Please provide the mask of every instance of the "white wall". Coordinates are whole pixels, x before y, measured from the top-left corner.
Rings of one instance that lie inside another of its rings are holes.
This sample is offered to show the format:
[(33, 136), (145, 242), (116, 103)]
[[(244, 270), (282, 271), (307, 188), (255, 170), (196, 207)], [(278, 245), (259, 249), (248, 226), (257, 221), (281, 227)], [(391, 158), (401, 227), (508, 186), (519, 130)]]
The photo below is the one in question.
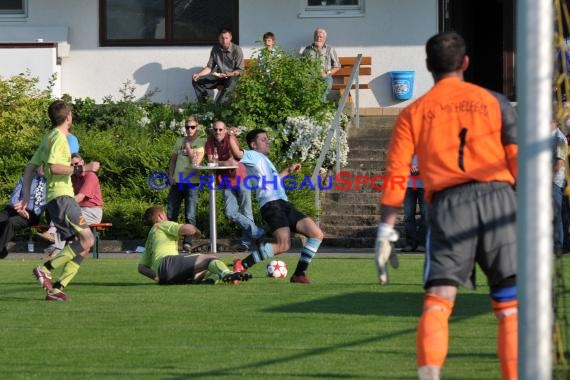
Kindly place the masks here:
[[(437, 32), (437, 0), (365, 0), (365, 16), (352, 18), (299, 18), (300, 0), (239, 0), (240, 43), (246, 56), (250, 55), (264, 32), (271, 31), (276, 34), (277, 40), (284, 48), (297, 50), (311, 42), (313, 30), (319, 26), (327, 29), (329, 37), (328, 42), (337, 48), (339, 55), (353, 55), (360, 53), (373, 56), (372, 75), (361, 80), (371, 82), (371, 90), (361, 90), (361, 107), (379, 107), (402, 106), (408, 103), (392, 101), (388, 71), (396, 69), (416, 70), (414, 97), (421, 95), (431, 86), (432, 80), (425, 68), (424, 44), (428, 37)], [(2, 29), (13, 25), (35, 27), (47, 25), (69, 27), (69, 41), (71, 49), (68, 56), (62, 58), (61, 91), (75, 97), (91, 97), (99, 100), (106, 95), (119, 96), (118, 90), (128, 79), (136, 84), (136, 96), (141, 96), (157, 87), (160, 91), (152, 99), (158, 101), (182, 102), (187, 98), (196, 99), (191, 84), (191, 74), (202, 67), (207, 61), (210, 47), (98, 47), (98, 0), (49, 0), (30, 0), (28, 21), (18, 23), (0, 22), (0, 42), (2, 38)]]
[[(37, 46), (32, 48), (25, 47), (0, 49), (0, 77), (8, 77), (18, 75), (22, 73), (30, 72), (34, 76), (39, 78), (38, 87), (42, 89), (46, 89), (54, 73), (58, 78), (61, 74), (60, 67), (57, 63), (56, 46), (45, 46), (41, 47)], [(52, 94), (57, 97), (61, 95), (61, 81), (55, 80), (52, 89)]]

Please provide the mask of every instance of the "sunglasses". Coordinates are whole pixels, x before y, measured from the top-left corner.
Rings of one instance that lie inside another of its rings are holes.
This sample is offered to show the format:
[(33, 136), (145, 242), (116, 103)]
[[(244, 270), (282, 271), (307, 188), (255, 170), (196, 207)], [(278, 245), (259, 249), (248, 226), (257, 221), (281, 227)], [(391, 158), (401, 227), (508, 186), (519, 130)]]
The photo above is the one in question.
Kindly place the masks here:
[(225, 131), (225, 129), (214, 129), (215, 132), (221, 132)]
[(185, 128), (188, 129), (196, 129), (197, 127), (197, 125), (186, 125)]

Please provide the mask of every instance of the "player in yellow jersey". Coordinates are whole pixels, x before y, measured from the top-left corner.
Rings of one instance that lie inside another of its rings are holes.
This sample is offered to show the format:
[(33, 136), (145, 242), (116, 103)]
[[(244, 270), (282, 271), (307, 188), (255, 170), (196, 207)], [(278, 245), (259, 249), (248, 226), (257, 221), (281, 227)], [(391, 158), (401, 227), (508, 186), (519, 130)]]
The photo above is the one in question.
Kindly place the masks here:
[[(43, 166), (47, 181), (46, 210), (49, 214), (63, 241), (69, 241), (58, 255), (33, 269), (33, 273), (39, 283), (47, 292), (46, 300), (53, 301), (66, 301), (70, 298), (62, 291), (76, 275), (84, 257), (88, 255), (90, 249), (94, 242), (94, 237), (83, 217), (79, 206), (75, 200), (71, 179), (72, 174), (79, 174), (85, 171), (96, 172), (99, 168), (99, 163), (95, 161), (85, 165), (72, 166), (70, 150), (67, 138), (72, 124), (72, 112), (70, 106), (63, 101), (57, 99), (48, 107), (48, 114), (53, 127), (52, 131), (45, 136), (25, 170), (23, 200), (15, 208), (24, 208), (30, 198), (29, 189), (33, 174), (39, 166)], [(51, 270), (63, 266), (62, 274), (56, 282), (52, 284)]]
[(200, 231), (192, 224), (179, 224), (168, 219), (163, 209), (157, 205), (147, 209), (145, 213), (145, 220), (151, 226), (145, 245), (145, 250), (139, 259), (138, 268), (139, 273), (162, 285), (179, 284), (193, 284), (216, 283), (220, 282), (237, 284), (241, 281), (247, 281), (252, 275), (247, 272), (242, 273), (230, 271), (224, 262), (213, 256), (202, 254), (182, 255), (178, 254), (178, 241), (180, 236), (186, 236), (196, 239), (200, 238)]

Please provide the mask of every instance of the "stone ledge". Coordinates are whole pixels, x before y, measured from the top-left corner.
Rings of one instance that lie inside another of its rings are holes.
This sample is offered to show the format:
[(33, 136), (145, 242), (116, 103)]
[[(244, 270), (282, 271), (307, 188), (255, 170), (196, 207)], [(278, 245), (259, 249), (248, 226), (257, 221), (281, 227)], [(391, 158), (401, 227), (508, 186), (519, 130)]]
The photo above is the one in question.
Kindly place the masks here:
[[(100, 253), (119, 253), (134, 252), (140, 246), (144, 246), (144, 240), (112, 240), (100, 239)], [(20, 252), (27, 252), (27, 241), (9, 242), (7, 248), (9, 253)], [(230, 247), (240, 245), (240, 239), (217, 239), (217, 243), (219, 247)], [(297, 249), (302, 248), (306, 239), (302, 236), (298, 237), (296, 236), (291, 239), (291, 249)], [(35, 253), (41, 253), (49, 246), (48, 242), (34, 240)], [(194, 247), (206, 246), (210, 241), (207, 239), (201, 239), (194, 242)], [(264, 241), (270, 242), (272, 240), (267, 237)], [(181, 242), (178, 249), (182, 250)], [(231, 251), (225, 250), (226, 253)]]

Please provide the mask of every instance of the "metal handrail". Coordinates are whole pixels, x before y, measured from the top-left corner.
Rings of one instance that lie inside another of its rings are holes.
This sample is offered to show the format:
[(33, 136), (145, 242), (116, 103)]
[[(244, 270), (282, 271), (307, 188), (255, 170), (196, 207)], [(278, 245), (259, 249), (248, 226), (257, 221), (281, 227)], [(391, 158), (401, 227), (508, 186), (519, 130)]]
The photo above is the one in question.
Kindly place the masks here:
[[(362, 54), (358, 54), (353, 68), (342, 96), (338, 104), (337, 110), (333, 119), (325, 141), (324, 146), (318, 159), (312, 175), (312, 183), (315, 184), (318, 179), (318, 174), (331, 145), (334, 134), (337, 134), (337, 152), (336, 173), (340, 172), (340, 143), (340, 116), (346, 104), (347, 99), (350, 94), (350, 89), (355, 81), (355, 106), (356, 110), (355, 119), (355, 124), (358, 129), (359, 127), (359, 77), (358, 73), (362, 58)], [(317, 221), (319, 221), (320, 211), (320, 191), (317, 185), (315, 189), (315, 207), (317, 211)]]

